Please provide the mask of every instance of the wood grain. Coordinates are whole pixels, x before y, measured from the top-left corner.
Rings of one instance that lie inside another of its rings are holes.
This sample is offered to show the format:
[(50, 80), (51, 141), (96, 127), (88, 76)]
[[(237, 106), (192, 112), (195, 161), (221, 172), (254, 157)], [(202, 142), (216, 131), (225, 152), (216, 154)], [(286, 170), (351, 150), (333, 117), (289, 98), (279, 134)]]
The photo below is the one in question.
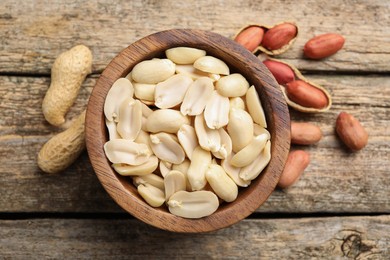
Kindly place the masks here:
[[(320, 114), (304, 114), (292, 111), (292, 118), (299, 121), (307, 121), (317, 124), (323, 131), (324, 137), (319, 144), (309, 147), (298, 147), (310, 151), (312, 162), (300, 180), (288, 190), (276, 190), (269, 199), (258, 211), (263, 212), (282, 212), (287, 213), (312, 212), (390, 212), (390, 189), (390, 161), (388, 160), (390, 152), (390, 78), (382, 76), (305, 75), (310, 79), (322, 85), (330, 91), (333, 97), (333, 106), (329, 112)], [(40, 77), (24, 77), (2, 76), (0, 80), (0, 153), (0, 207), (2, 212), (121, 212), (105, 192), (97, 180), (87, 157), (86, 153), (72, 166), (61, 175), (47, 176), (36, 167), (36, 155), (43, 143), (58, 130), (45, 123), (40, 107), (42, 98), (49, 84), (49, 79)], [(346, 111), (359, 118), (370, 134), (368, 146), (359, 153), (350, 153), (341, 145), (334, 132), (334, 123), (339, 111)], [(68, 118), (72, 118), (85, 108), (88, 97), (97, 78), (93, 77), (87, 79)]]
[(205, 234), (184, 234), (172, 233), (158, 230), (136, 220), (120, 219), (50, 219), (0, 220), (0, 253), (6, 259), (54, 259), (61, 258), (78, 259), (82, 258), (107, 259), (171, 259), (274, 259), (386, 259), (390, 253), (389, 247), (390, 241), (390, 216), (376, 216), (374, 217), (345, 217), (323, 218), (285, 219), (251, 219), (245, 220), (229, 228)]
[[(124, 48), (136, 40), (157, 31), (175, 28), (188, 28), (209, 30), (232, 38), (240, 28), (250, 23), (257, 23), (270, 25), (287, 20), (298, 22), (299, 36), (293, 47), (281, 56), (302, 70), (327, 71), (352, 71), (389, 72), (390, 54), (390, 16), (390, 2), (381, 0), (359, 1), (342, 0), (338, 1), (328, 1), (323, 3), (300, 1), (237, 1), (233, 0), (219, 1), (177, 1), (173, 0), (159, 1), (119, 1), (115, 4), (102, 0), (86, 1), (82, 0), (68, 1), (38, 1), (28, 0), (22, 5), (12, 0), (3, 0), (0, 9), (0, 55), (0, 73), (49, 74), (51, 65), (58, 54), (80, 43), (90, 46), (94, 55), (94, 72), (101, 72), (111, 59)], [(345, 46), (338, 54), (319, 62), (302, 59), (302, 49), (306, 41), (316, 35), (328, 32), (338, 32), (346, 38)]]

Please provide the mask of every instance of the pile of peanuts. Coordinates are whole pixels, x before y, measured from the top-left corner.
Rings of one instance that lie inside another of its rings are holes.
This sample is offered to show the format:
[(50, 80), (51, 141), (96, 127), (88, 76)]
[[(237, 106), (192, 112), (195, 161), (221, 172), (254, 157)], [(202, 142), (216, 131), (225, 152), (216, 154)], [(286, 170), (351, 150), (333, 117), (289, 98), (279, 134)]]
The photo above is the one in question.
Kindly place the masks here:
[[(298, 35), (298, 28), (294, 22), (282, 22), (272, 26), (253, 24), (245, 26), (234, 36), (234, 40), (259, 57), (274, 76), (276, 80), (279, 84), (289, 106), (299, 111), (307, 113), (325, 112), (330, 109), (332, 101), (331, 97), (326, 89), (308, 80), (292, 65), (286, 62), (268, 57), (280, 54), (288, 50)], [(341, 112), (336, 121), (336, 131), (341, 141), (352, 151), (357, 151), (365, 147), (368, 141), (368, 135), (366, 131), (357, 119), (351, 115), (345, 112)], [(336, 33), (327, 33), (311, 38), (305, 45), (303, 49), (303, 53), (306, 58), (318, 60), (328, 57), (336, 53), (343, 47), (345, 40), (342, 36)], [(309, 153), (303, 150), (292, 150), (290, 153), (283, 173), (279, 181), (278, 186), (282, 188), (287, 188), (294, 184), (309, 164), (310, 160)], [(311, 145), (320, 141), (322, 137), (322, 131), (318, 126), (304, 122), (300, 123), (296, 122), (291, 122), (291, 143), (301, 145)]]
[(271, 142), (263, 109), (256, 89), (239, 73), (230, 74), (230, 69), (224, 61), (209, 55), (203, 50), (186, 47), (176, 47), (165, 51), (166, 58), (157, 58), (143, 61), (135, 65), (129, 75), (116, 81), (107, 94), (104, 106), (104, 111), (109, 138), (104, 147), (105, 153), (115, 171), (121, 175), (130, 176), (140, 195), (150, 206), (159, 207), (166, 204), (172, 214), (187, 218), (200, 218), (211, 214), (216, 211), (221, 202), (232, 202), (238, 197), (238, 187), (246, 187), (264, 170), (271, 158)]

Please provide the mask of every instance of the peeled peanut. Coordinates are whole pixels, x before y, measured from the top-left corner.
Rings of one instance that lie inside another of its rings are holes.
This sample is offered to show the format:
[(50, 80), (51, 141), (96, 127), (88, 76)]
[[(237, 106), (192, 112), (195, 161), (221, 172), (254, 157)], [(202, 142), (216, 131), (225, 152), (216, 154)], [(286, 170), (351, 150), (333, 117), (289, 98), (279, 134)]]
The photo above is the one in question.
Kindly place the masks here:
[(311, 108), (315, 108), (320, 109), (326, 107), (328, 104), (328, 99), (325, 93), (319, 89), (311, 85), (304, 81), (300, 80), (296, 80), (286, 84), (286, 92), (289, 99), (294, 102), (302, 106)]
[(322, 133), (321, 129), (317, 126), (310, 123), (302, 122), (304, 123), (292, 122), (291, 123), (291, 144), (310, 145), (316, 143), (320, 141), (322, 137)]
[(249, 180), (245, 180), (243, 179), (239, 176), (241, 168), (231, 165), (231, 160), (234, 155), (235, 155), (233, 152), (229, 155), (228, 155), (226, 159), (222, 160), (221, 165), (225, 171), (228, 176), (235, 182), (237, 186), (244, 187), (246, 187), (250, 185), (251, 181)]
[(160, 174), (164, 177), (172, 170), (173, 164), (169, 162), (162, 160), (160, 160), (159, 165)]
[(172, 170), (174, 170), (179, 171), (184, 174), (186, 181), (186, 189), (187, 191), (191, 191), (192, 190), (187, 175), (188, 170), (191, 162), (187, 159), (186, 159), (180, 164), (173, 164), (172, 166)]
[(139, 165), (144, 163), (148, 160), (151, 155), (148, 146), (145, 144), (139, 144), (129, 140), (123, 139), (114, 139), (110, 140), (104, 144), (104, 150), (107, 157), (112, 163), (121, 163), (133, 165)]
[(220, 95), (217, 91), (213, 91), (213, 93), (211, 97), (208, 101), (205, 108), (204, 113), (204, 118), (207, 125), (210, 129), (218, 129), (228, 124), (229, 118), (229, 110), (230, 106), (229, 99), (226, 97)]
[(221, 142), (220, 149), (217, 151), (212, 153), (216, 158), (221, 159), (225, 159), (232, 151), (232, 143), (231, 139), (229, 135), (225, 130), (224, 128), (219, 128), (218, 131), (220, 138)]
[(248, 82), (242, 75), (238, 73), (235, 73), (230, 75), (223, 77), (217, 81), (216, 85), (216, 89), (219, 94), (225, 97), (237, 97), (244, 96), (247, 91), (249, 87), (249, 83)]
[(180, 110), (183, 115), (198, 115), (202, 113), (212, 95), (214, 90), (214, 86), (212, 80), (206, 77), (201, 77), (193, 82), (189, 87), (184, 97), (183, 101), (181, 105)]
[(175, 193), (179, 191), (185, 191), (186, 189), (186, 179), (184, 174), (179, 171), (172, 170), (164, 177), (165, 197), (167, 201), (168, 201), (171, 196)]
[(338, 116), (336, 123), (336, 131), (339, 137), (347, 147), (348, 147), (353, 151), (357, 151), (363, 149), (367, 145), (368, 141), (368, 134), (364, 127), (360, 123), (356, 118), (346, 112), (341, 112)]
[(210, 164), (210, 165), (205, 175), (208, 182), (218, 197), (227, 202), (231, 202), (235, 200), (237, 198), (238, 192), (238, 188), (234, 181), (229, 177), (221, 166), (217, 164)]
[(266, 143), (269, 137), (265, 134), (261, 134), (261, 135), (254, 137), (250, 143), (238, 152), (233, 156), (230, 163), (234, 166), (237, 167), (244, 167), (248, 165), (254, 161), (259, 155), (265, 146)]
[(267, 135), (267, 139), (270, 140), (271, 138), (271, 136), (268, 130), (265, 128), (257, 124), (254, 124), (254, 135), (257, 136), (262, 134), (266, 134)]
[(229, 117), (229, 122), (227, 126), (227, 130), (231, 138), (232, 144), (232, 149), (235, 153), (239, 151), (247, 145), (249, 144), (253, 137), (253, 124), (252, 117), (246, 111), (239, 109), (234, 109), (234, 108), (230, 110)]
[(290, 152), (284, 169), (280, 178), (278, 185), (280, 188), (287, 188), (294, 184), (302, 174), (308, 165), (310, 161), (310, 158), (309, 153), (306, 152), (301, 150), (296, 150)]
[(307, 42), (304, 47), (304, 53), (306, 57), (313, 59), (321, 59), (332, 55), (339, 51), (343, 46), (346, 40), (341, 35), (334, 33), (329, 33), (320, 35), (314, 37)]
[(196, 69), (206, 72), (211, 73), (224, 75), (228, 75), (230, 74), (230, 70), (226, 63), (219, 59), (212, 56), (205, 56), (196, 60), (193, 65)]
[(193, 65), (176, 65), (176, 69), (175, 69), (177, 74), (182, 74), (186, 75), (190, 77), (194, 80), (196, 80), (201, 77), (206, 77), (210, 78), (213, 82), (218, 80), (220, 79), (220, 75), (218, 74), (209, 73), (201, 71), (193, 67)]
[(252, 85), (248, 90), (246, 94), (246, 102), (248, 110), (254, 122), (265, 128), (267, 128), (267, 124), (263, 108), (260, 99), (256, 90), (254, 86)]
[(174, 75), (175, 71), (175, 64), (171, 60), (167, 59), (154, 59), (150, 60), (146, 60), (141, 62), (134, 66), (132, 73), (132, 78), (135, 82), (142, 83), (151, 84), (155, 84), (163, 81)]
[(295, 75), (292, 69), (287, 65), (283, 63), (277, 61), (271, 60), (266, 60), (262, 62), (270, 71), (273, 75), (278, 83), (283, 85), (294, 80), (295, 79)]
[(84, 131), (85, 125), (85, 112), (84, 110), (71, 125), (68, 129), (54, 136), (44, 144), (38, 154), (37, 162), (40, 169), (47, 173), (56, 173), (60, 172), (64, 170), (73, 163), (85, 148), (85, 135)]
[(137, 188), (138, 192), (141, 196), (150, 206), (155, 207), (159, 207), (164, 204), (165, 200), (165, 196), (164, 192), (160, 189), (148, 183), (144, 183), (146, 184), (139, 184)]
[(157, 84), (155, 88), (155, 97), (154, 95), (155, 105), (159, 108), (170, 108), (174, 107), (182, 102), (189, 86), (193, 82), (192, 79), (184, 74), (178, 74), (171, 77), (164, 81)]
[(194, 48), (186, 47), (175, 47), (177, 48), (172, 48), (165, 51), (167, 58), (177, 64), (192, 64), (198, 59), (206, 55), (206, 51)]
[(182, 217), (187, 218), (200, 218), (211, 215), (213, 213), (218, 209), (219, 205), (219, 201), (217, 197), (212, 191), (194, 191), (190, 192), (184, 191), (179, 191), (173, 194), (167, 202), (169, 210), (172, 214)]
[(142, 124), (142, 104), (139, 100), (135, 100), (131, 97), (123, 101), (119, 108), (119, 113), (118, 117), (117, 130), (121, 137), (129, 140), (134, 141), (138, 135), (141, 130)]
[(155, 92), (156, 84), (150, 84), (138, 83), (134, 82), (133, 84), (134, 90), (134, 96), (139, 99), (145, 101), (149, 101), (154, 103), (154, 96)]
[(126, 176), (140, 176), (148, 174), (150, 174), (156, 170), (158, 166), (158, 159), (157, 157), (152, 155), (149, 158), (145, 163), (138, 165), (132, 165), (120, 163), (116, 163), (112, 164), (112, 166), (115, 170), (115, 171), (121, 175)]
[(105, 123), (109, 133), (109, 140), (116, 139), (120, 139), (122, 138), (118, 132), (117, 129), (117, 123), (113, 121), (109, 121), (106, 117), (105, 119)]
[(113, 121), (118, 122), (119, 107), (123, 102), (125, 100), (132, 97), (134, 93), (134, 89), (132, 84), (128, 79), (124, 78), (118, 78), (120, 79), (116, 80), (108, 92), (106, 97), (105, 99), (104, 108), (104, 112), (105, 116), (109, 121)]
[(147, 119), (146, 126), (147, 131), (154, 133), (160, 132), (173, 133), (177, 133), (177, 132), (183, 124), (189, 124), (190, 122), (188, 117), (182, 115), (179, 111), (171, 109), (160, 109), (152, 112)]
[(204, 150), (199, 146), (194, 150), (191, 162), (187, 172), (187, 177), (191, 186), (192, 190), (199, 190), (203, 189), (206, 185), (207, 181), (205, 175), (208, 168), (211, 163), (211, 155), (209, 151)]
[(184, 124), (185, 125), (182, 125), (177, 133), (177, 135), (178, 139), (188, 158), (191, 160), (193, 151), (198, 145), (198, 141), (194, 127), (193, 126)]
[(157, 175), (152, 173), (148, 174), (147, 174), (140, 176), (133, 177), (133, 182), (138, 188), (138, 185), (148, 183), (157, 188), (161, 190), (164, 190), (164, 179)]
[(268, 140), (264, 148), (259, 156), (250, 164), (240, 169), (239, 177), (243, 179), (244, 181), (248, 181), (253, 180), (258, 177), (258, 176), (268, 164), (271, 158), (271, 144), (270, 140)]
[(288, 44), (291, 40), (295, 38), (297, 34), (297, 28), (294, 24), (288, 23), (283, 23), (273, 27), (267, 31), (265, 33), (261, 44), (266, 48), (269, 50), (277, 50)]
[(220, 150), (221, 144), (221, 138), (218, 130), (216, 129), (210, 129), (206, 124), (204, 119), (203, 114), (200, 114), (195, 117), (194, 125), (199, 144), (202, 148), (208, 151), (217, 152)]
[(229, 99), (230, 105), (230, 109), (234, 108), (239, 109), (245, 110), (245, 104), (244, 100), (240, 97), (233, 97), (235, 98), (231, 98)]
[(150, 135), (151, 145), (153, 152), (159, 159), (175, 164), (179, 164), (184, 161), (185, 157), (184, 151), (178, 142), (176, 136), (163, 132), (158, 133)]
[(82, 45), (78, 45), (59, 55), (52, 66), (51, 73), (51, 84), (43, 100), (42, 108), (45, 119), (52, 125), (59, 126), (65, 122), (65, 115), (74, 102), (81, 86), (86, 77), (92, 70), (92, 54), (88, 47)]
[(264, 33), (264, 29), (260, 27), (256, 26), (251, 26), (246, 28), (237, 35), (234, 40), (238, 43), (242, 45), (247, 49), (252, 52), (259, 46), (262, 41)]
[(146, 132), (142, 130), (141, 129), (137, 137), (134, 141), (134, 142), (144, 144), (146, 145), (149, 152), (151, 154), (153, 153), (151, 148), (150, 141), (149, 133)]

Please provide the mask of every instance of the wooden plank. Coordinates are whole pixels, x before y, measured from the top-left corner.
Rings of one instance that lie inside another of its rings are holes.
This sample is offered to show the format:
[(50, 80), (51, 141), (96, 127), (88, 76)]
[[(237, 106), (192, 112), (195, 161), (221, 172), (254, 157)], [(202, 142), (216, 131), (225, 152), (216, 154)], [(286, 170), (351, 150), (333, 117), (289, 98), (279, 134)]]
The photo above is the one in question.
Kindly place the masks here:
[[(81, 42), (91, 48), (94, 55), (94, 72), (101, 72), (111, 59), (121, 50), (136, 40), (154, 32), (174, 28), (188, 28), (209, 30), (232, 38), (240, 28), (249, 23), (256, 23), (272, 25), (285, 20), (295, 21), (299, 26), (299, 37), (291, 49), (280, 57), (285, 58), (302, 70), (330, 70), (384, 72), (390, 72), (390, 15), (390, 2), (381, 0), (363, 1), (341, 1), (313, 2), (309, 4), (304, 1), (241, 1), (229, 0), (221, 2), (202, 0), (194, 2), (169, 0), (163, 1), (124, 1), (114, 5), (110, 2), (98, 0), (94, 1), (77, 0), (73, 1), (25, 1), (23, 5), (11, 0), (3, 0), (0, 9), (0, 35), (2, 35), (0, 47), (0, 73), (10, 73), (49, 74), (51, 65), (58, 54)], [(306, 41), (316, 35), (327, 32), (337, 32), (346, 37), (345, 47), (336, 55), (320, 62), (302, 59), (302, 49)]]
[(374, 217), (347, 217), (292, 219), (248, 219), (225, 229), (210, 233), (200, 234), (189, 234), (171, 233), (158, 230), (136, 220), (96, 219), (46, 219), (0, 220), (0, 255), (7, 259), (36, 259), (59, 258), (78, 259), (82, 258), (105, 259), (145, 259), (185, 259), (189, 258), (204, 259), (286, 259), (386, 259), (390, 253), (390, 216), (378, 216)]
[[(309, 75), (308, 78), (322, 85), (332, 93), (334, 104), (329, 112), (321, 114), (304, 114), (292, 111), (292, 119), (312, 122), (319, 125), (324, 133), (324, 138), (319, 144), (309, 147), (298, 147), (310, 151), (312, 162), (299, 182), (288, 190), (276, 190), (265, 204), (260, 208), (258, 212), (284, 212), (288, 213), (313, 212), (390, 212), (390, 189), (390, 163), (389, 159), (390, 149), (390, 78), (382, 76), (347, 76), (327, 75), (319, 76)], [(36, 167), (36, 155), (43, 144), (48, 138), (60, 130), (45, 123), (40, 107), (45, 92), (49, 84), (49, 78), (33, 77), (3, 77), (0, 80), (0, 185), (0, 211), (5, 212), (122, 212), (105, 192), (95, 177), (86, 153), (61, 175), (47, 176)], [(348, 152), (340, 143), (334, 133), (334, 123), (338, 113), (343, 110), (350, 112), (359, 118), (370, 134), (369, 144), (363, 151), (353, 154)], [(68, 118), (73, 117), (85, 107), (96, 78), (87, 79)]]

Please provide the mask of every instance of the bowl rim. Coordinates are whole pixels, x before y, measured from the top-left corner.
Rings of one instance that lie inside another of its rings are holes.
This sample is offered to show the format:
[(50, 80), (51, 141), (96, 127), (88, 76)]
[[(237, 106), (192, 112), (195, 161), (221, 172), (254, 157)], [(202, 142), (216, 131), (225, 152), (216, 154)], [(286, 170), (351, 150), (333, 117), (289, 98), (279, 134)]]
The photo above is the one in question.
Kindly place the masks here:
[[(169, 231), (193, 233), (212, 231), (227, 227), (247, 217), (263, 204), (275, 188), (282, 172), (290, 147), (290, 120), (288, 108), (278, 84), (270, 72), (257, 57), (232, 40), (213, 32), (193, 29), (171, 29), (149, 35), (135, 42), (124, 49), (107, 65), (97, 81), (88, 102), (86, 115), (85, 130), (87, 151), (93, 168), (101, 184), (108, 193), (122, 208), (135, 217), (152, 226)], [(223, 60), (230, 66), (238, 60), (241, 66), (239, 70), (255, 87), (264, 108), (272, 113), (266, 115), (268, 123), (272, 122), (271, 127), (275, 127), (271, 137), (271, 159), (268, 165), (258, 177), (247, 188), (243, 189), (235, 202), (220, 206), (216, 212), (209, 216), (198, 219), (188, 219), (176, 216), (166, 211), (151, 207), (136, 194), (130, 191), (135, 189), (129, 181), (123, 181), (124, 177), (115, 173), (104, 153), (103, 146), (107, 138), (103, 107), (104, 101), (108, 91), (116, 79), (126, 76), (138, 62), (158, 56), (167, 49), (180, 46), (205, 49), (208, 53), (217, 58), (223, 56)]]

